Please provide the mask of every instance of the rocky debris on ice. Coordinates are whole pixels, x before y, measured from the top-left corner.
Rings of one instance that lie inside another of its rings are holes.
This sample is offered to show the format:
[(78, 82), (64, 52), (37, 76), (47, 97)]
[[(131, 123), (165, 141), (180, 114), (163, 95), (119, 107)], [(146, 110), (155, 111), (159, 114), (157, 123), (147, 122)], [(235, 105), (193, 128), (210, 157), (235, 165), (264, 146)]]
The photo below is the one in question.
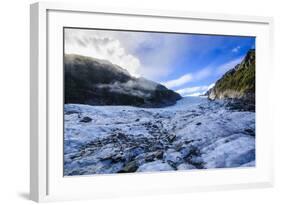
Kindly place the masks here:
[(64, 175), (81, 175), (157, 171), (163, 171), (236, 167), (248, 167), (255, 166), (255, 112), (231, 110), (226, 107), (224, 101), (210, 101), (205, 98), (194, 97), (181, 99), (176, 105), (164, 108), (139, 108), (127, 106), (95, 106), (72, 104), (65, 105), (64, 165)]

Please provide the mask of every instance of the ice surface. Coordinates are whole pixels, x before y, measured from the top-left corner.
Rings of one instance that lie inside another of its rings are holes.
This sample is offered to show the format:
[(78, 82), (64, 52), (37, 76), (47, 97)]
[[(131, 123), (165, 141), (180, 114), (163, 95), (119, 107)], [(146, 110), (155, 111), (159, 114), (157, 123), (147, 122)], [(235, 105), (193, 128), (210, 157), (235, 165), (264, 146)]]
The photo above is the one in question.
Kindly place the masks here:
[(170, 171), (174, 170), (169, 164), (164, 162), (160, 160), (156, 160), (158, 161), (154, 161), (152, 162), (146, 163), (140, 166), (137, 171), (139, 172), (150, 171)]
[(214, 168), (243, 167), (255, 166), (255, 112), (240, 112), (226, 109), (223, 101), (210, 101), (203, 97), (188, 97), (178, 101), (176, 105), (164, 108), (139, 108), (128, 106), (94, 106), (75, 104), (66, 104), (64, 108), (65, 121), (64, 150), (64, 175), (70, 175), (120, 173), (124, 172), (161, 171)]

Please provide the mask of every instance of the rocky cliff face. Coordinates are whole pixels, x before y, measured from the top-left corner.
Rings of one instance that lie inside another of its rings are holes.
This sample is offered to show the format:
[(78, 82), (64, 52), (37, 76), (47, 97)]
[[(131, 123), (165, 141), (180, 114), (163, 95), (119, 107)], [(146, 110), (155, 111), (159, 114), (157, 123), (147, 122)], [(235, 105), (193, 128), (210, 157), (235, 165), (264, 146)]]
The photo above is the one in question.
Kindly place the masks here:
[(107, 61), (76, 55), (65, 55), (64, 63), (65, 93), (65, 103), (75, 103), (93, 105), (129, 105), (141, 107), (163, 107), (175, 104), (177, 100), (181, 99), (181, 96), (173, 91), (168, 89), (162, 85), (144, 78), (137, 78), (133, 77), (124, 69)]
[(207, 92), (208, 98), (212, 100), (217, 99), (230, 99), (233, 101), (238, 102), (244, 106), (246, 110), (253, 110), (255, 106), (255, 50), (251, 48), (248, 52), (243, 61), (232, 69), (225, 73), (216, 83), (214, 87)]

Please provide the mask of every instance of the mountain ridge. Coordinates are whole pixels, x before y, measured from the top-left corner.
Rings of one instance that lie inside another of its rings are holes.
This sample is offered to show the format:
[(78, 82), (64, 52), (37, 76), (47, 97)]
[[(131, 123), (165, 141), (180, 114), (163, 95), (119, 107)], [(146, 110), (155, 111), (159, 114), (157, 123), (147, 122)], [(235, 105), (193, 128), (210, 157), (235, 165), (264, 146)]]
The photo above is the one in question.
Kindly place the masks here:
[(76, 103), (94, 105), (130, 105), (140, 107), (163, 107), (173, 105), (182, 97), (179, 94), (171, 90), (160, 84), (144, 78), (138, 78), (131, 76), (127, 70), (117, 65), (112, 64), (111, 62), (90, 57), (73, 54), (65, 54), (64, 59), (65, 103)]
[(215, 86), (209, 90), (208, 90), (206, 94), (210, 100), (221, 99), (229, 99), (236, 102), (241, 104), (241, 106), (244, 106), (246, 110), (255, 110), (255, 49), (250, 49), (240, 64), (238, 64), (233, 68), (226, 72), (220, 79), (216, 81)]

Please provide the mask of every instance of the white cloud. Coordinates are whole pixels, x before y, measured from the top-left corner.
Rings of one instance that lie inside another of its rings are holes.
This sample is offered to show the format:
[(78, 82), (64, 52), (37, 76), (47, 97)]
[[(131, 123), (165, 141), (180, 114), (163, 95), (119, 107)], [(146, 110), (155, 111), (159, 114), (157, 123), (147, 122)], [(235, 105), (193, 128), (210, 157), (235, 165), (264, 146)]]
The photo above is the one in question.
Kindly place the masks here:
[[(194, 49), (192, 38), (183, 38), (178, 35), (174, 34), (172, 39), (169, 35), (159, 33), (139, 32), (121, 32), (100, 30), (80, 29), (65, 29), (65, 52), (83, 55), (106, 60), (118, 65), (127, 70), (132, 75), (139, 78), (140, 76), (159, 82), (162, 78), (169, 79), (169, 75), (173, 72), (173, 64), (183, 50), (186, 53), (192, 53), (192, 48)], [(224, 73), (242, 61), (243, 57), (240, 57), (217, 67), (211, 66), (206, 67), (195, 73), (186, 73), (179, 77), (162, 83), (167, 87), (171, 89), (178, 88), (186, 84), (186, 83), (198, 81), (208, 78), (210, 76), (218, 76)], [(234, 51), (241, 48), (236, 47), (232, 50)]]
[(234, 47), (232, 50), (232, 52), (237, 53), (241, 48), (241, 46), (236, 46), (238, 47)]
[[(244, 56), (238, 58), (225, 63), (221, 65), (216, 68), (212, 68), (209, 66), (201, 70), (194, 74), (187, 74), (177, 79), (163, 83), (166, 87), (171, 88), (169, 89), (179, 87), (187, 83), (194, 81), (199, 81), (208, 77), (214, 74), (210, 71), (215, 70), (215, 76), (216, 75), (221, 75), (233, 68), (243, 60)], [(201, 95), (208, 91), (210, 89), (215, 86), (215, 83), (213, 83), (207, 86), (201, 86), (189, 87), (176, 90), (176, 92), (177, 92), (183, 96), (196, 96)], [(190, 78), (188, 79), (183, 77), (190, 76)], [(186, 79), (185, 81), (183, 80)]]
[(213, 83), (209, 85), (207, 89), (208, 90), (209, 90), (215, 86), (215, 83)]
[(204, 79), (208, 77), (212, 74), (210, 69), (209, 68), (205, 68), (193, 74), (192, 73), (188, 73), (179, 77), (179, 78), (165, 82), (162, 82), (162, 84), (171, 89), (179, 87), (187, 83), (197, 81)]
[(240, 57), (230, 61), (223, 64), (218, 67), (216, 73), (217, 75), (221, 75), (228, 71), (229, 70), (233, 68), (243, 60), (244, 56), (242, 56)]
[(196, 93), (192, 93), (185, 96), (185, 97), (190, 96), (188, 97), (193, 97), (202, 95), (206, 92), (194, 92)]
[(182, 95), (183, 96), (189, 96), (195, 93), (200, 93), (200, 94), (205, 92), (206, 91), (207, 91), (209, 86), (196, 86), (194, 87), (189, 87), (177, 90), (175, 91), (178, 93)]
[[(164, 78), (167, 78), (170, 74), (174, 72), (174, 64), (182, 54), (182, 52), (188, 50), (190, 43), (187, 37), (183, 38), (182, 39), (182, 35), (177, 34), (173, 34), (173, 37), (168, 34), (158, 33), (142, 33), (141, 38), (144, 40), (138, 40), (139, 44), (139, 48), (142, 48), (136, 51), (140, 53), (142, 59), (141, 66), (141, 75), (146, 78), (156, 81), (160, 81)], [(133, 43), (125, 43), (128, 44), (134, 44), (133, 39), (139, 39), (139, 37), (132, 34), (131, 41)]]
[(173, 88), (178, 87), (193, 80), (193, 78), (191, 74), (186, 74), (176, 79), (161, 83), (164, 85), (169, 88)]
[[(182, 36), (174, 34), (172, 38), (168, 35), (160, 33), (138, 32), (114, 31), (106, 30), (76, 29), (65, 29), (65, 53), (72, 53), (108, 60), (113, 63), (118, 65), (127, 70), (132, 75), (137, 77), (141, 76), (158, 82), (162, 77), (166, 77), (173, 72), (173, 68), (171, 65), (178, 56), (181, 51), (188, 49), (188, 42), (187, 38), (182, 38)], [(141, 53), (140, 56), (133, 55), (136, 53)], [(184, 42), (185, 46), (182, 46)]]
[(188, 96), (197, 96), (205, 94), (205, 93), (215, 85), (215, 83), (213, 83), (209, 85), (201, 86), (187, 87), (182, 89), (176, 90), (176, 92), (185, 97)]
[[(161, 83), (170, 89), (178, 88), (179, 87), (190, 82), (193, 82), (202, 80), (208, 78), (208, 77), (213, 75), (215, 76), (219, 76), (223, 74), (229, 70), (233, 68), (243, 60), (244, 56), (242, 56), (240, 57), (225, 63), (217, 67), (212, 66), (208, 66), (203, 69), (202, 69), (195, 73), (188, 73), (183, 75), (176, 79), (171, 80), (166, 82), (163, 82)], [(216, 84), (211, 84), (209, 88), (205, 90), (208, 90)]]
[(171, 75), (172, 70), (167, 66), (156, 65), (146, 66), (141, 65), (140, 74), (142, 76), (150, 80), (152, 80), (158, 82), (159, 82), (160, 79), (164, 77), (169, 76), (170, 73)]
[(119, 40), (113, 35), (109, 32), (105, 32), (93, 30), (73, 29), (65, 29), (65, 53), (70, 54), (72, 53), (101, 59), (108, 60), (112, 63), (120, 66), (127, 70), (132, 75), (138, 77), (140, 74), (140, 68), (141, 64), (139, 59), (135, 55), (129, 54)]
[(202, 69), (195, 74), (194, 79), (195, 80), (201, 80), (206, 78), (210, 76), (211, 74), (211, 68), (210, 70), (207, 66), (207, 68)]

